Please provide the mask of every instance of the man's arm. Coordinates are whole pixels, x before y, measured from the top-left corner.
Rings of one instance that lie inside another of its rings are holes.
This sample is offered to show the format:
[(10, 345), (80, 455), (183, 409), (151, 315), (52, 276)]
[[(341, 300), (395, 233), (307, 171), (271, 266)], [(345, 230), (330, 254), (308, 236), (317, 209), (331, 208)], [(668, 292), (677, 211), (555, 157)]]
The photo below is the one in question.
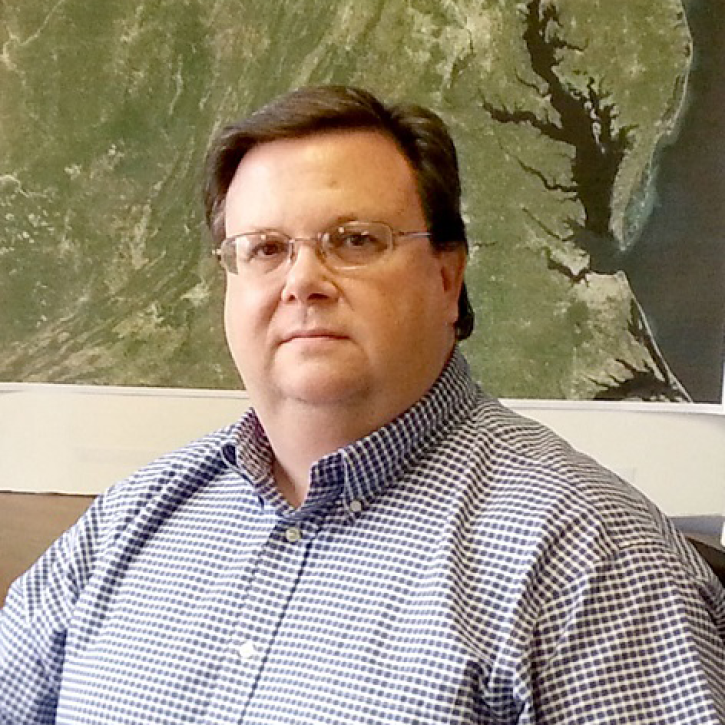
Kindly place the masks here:
[(76, 601), (88, 576), (96, 553), (102, 502), (98, 499), (77, 524), (56, 541), (29, 571), (13, 583), (9, 591), (4, 608), (0, 612), (0, 725), (41, 725), (55, 722), (56, 703), (65, 653), (66, 634)]
[(551, 654), (531, 674), (533, 717), (529, 721), (543, 724), (580, 723), (683, 725), (713, 725), (725, 723), (725, 592), (713, 575), (711, 580), (696, 583), (668, 549), (654, 545), (625, 549), (612, 559), (600, 563), (587, 573), (575, 579), (549, 602), (536, 633), (544, 651)]

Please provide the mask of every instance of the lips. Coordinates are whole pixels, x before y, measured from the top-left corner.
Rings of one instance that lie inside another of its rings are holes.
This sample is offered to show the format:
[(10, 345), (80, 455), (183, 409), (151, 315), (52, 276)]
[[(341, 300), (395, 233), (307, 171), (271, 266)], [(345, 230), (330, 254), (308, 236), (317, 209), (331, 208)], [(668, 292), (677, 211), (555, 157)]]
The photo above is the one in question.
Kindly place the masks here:
[(309, 329), (297, 330), (282, 337), (282, 343), (291, 342), (297, 340), (333, 339), (344, 339), (347, 337), (338, 331), (328, 329)]

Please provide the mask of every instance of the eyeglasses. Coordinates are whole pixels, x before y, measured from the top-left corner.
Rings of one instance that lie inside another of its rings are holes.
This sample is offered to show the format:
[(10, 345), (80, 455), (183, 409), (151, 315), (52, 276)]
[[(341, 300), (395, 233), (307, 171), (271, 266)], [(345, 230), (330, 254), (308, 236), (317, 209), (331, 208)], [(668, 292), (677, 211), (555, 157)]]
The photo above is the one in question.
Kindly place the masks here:
[(403, 238), (429, 238), (431, 233), (423, 231), (396, 231), (384, 222), (353, 221), (335, 225), (312, 238), (294, 238), (275, 230), (240, 233), (223, 240), (214, 253), (224, 268), (231, 274), (248, 273), (259, 277), (278, 270), (295, 259), (301, 242), (311, 242), (319, 258), (332, 270), (350, 269), (369, 265), (382, 259), (395, 249), (397, 240)]

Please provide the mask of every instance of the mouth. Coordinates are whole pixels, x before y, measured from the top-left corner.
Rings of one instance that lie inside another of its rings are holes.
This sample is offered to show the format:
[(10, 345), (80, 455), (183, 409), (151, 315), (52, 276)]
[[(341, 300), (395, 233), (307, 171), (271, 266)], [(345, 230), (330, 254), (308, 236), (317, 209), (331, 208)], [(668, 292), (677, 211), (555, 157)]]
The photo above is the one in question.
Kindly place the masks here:
[(286, 343), (296, 341), (312, 341), (341, 340), (346, 339), (346, 336), (332, 330), (322, 329), (315, 329), (311, 330), (298, 330), (282, 338), (282, 343)]

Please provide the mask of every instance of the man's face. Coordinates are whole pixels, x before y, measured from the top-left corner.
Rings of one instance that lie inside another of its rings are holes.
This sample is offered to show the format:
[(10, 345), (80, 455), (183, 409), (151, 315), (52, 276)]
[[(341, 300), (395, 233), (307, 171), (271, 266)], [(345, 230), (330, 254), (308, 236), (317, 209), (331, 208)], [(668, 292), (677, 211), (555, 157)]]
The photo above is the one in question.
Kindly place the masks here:
[[(392, 253), (369, 266), (332, 272), (308, 244), (299, 245), (296, 259), (272, 276), (253, 277), (246, 273), (228, 274), (224, 321), (230, 350), (255, 406), (260, 410), (289, 403), (335, 407), (342, 410), (363, 411), (371, 430), (393, 419), (422, 396), (438, 376), (451, 351), (465, 257), (462, 251), (438, 253), (426, 238), (402, 238)], [(226, 236), (257, 230), (279, 230), (293, 237), (312, 238), (338, 221), (384, 221), (397, 231), (426, 231), (426, 225), (412, 169), (393, 141), (377, 132), (359, 130), (326, 132), (297, 139), (276, 141), (253, 148), (241, 161), (228, 192), (225, 212)]]

